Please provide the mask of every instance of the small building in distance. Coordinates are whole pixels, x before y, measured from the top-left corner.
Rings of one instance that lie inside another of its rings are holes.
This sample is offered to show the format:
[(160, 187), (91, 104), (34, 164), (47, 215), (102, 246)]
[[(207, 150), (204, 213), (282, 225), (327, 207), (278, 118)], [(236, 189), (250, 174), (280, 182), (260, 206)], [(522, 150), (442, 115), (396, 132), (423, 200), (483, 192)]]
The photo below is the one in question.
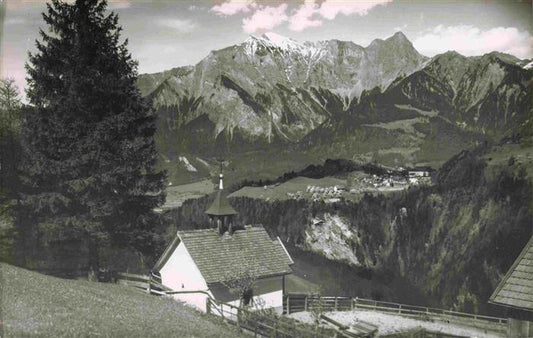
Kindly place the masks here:
[(411, 168), (407, 170), (409, 179), (410, 178), (425, 177), (430, 177), (432, 172), (435, 170), (428, 166), (418, 166), (420, 167)]
[[(274, 308), (281, 313), (286, 285), (286, 276), (291, 273), (292, 259), (279, 238), (272, 239), (262, 226), (249, 226), (239, 227), (234, 224), (233, 217), (237, 212), (232, 208), (223, 191), (223, 178), (221, 173), (219, 189), (212, 204), (206, 211), (210, 218), (211, 228), (196, 230), (179, 230), (174, 239), (157, 262), (153, 270), (161, 275), (161, 283), (175, 291), (185, 291), (174, 295), (174, 298), (185, 302), (205, 312), (207, 297), (211, 297), (218, 301), (238, 306), (245, 305), (258, 305), (262, 307)], [(245, 291), (239, 294), (231, 284), (239, 279), (252, 281)]]
[(508, 337), (533, 337), (533, 235), (527, 244), (490, 297), (489, 302), (507, 307), (509, 319), (509, 328)]

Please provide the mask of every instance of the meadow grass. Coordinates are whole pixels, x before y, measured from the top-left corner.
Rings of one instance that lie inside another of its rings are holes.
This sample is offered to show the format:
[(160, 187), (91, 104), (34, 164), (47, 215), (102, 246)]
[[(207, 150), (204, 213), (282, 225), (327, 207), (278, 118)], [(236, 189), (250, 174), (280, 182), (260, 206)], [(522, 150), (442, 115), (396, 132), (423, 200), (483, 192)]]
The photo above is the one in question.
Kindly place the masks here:
[(244, 197), (273, 200), (285, 200), (290, 198), (286, 193), (295, 193), (299, 191), (305, 194), (306, 197), (310, 197), (312, 193), (306, 193), (307, 186), (329, 187), (336, 186), (346, 187), (346, 180), (333, 177), (326, 177), (318, 179), (303, 177), (297, 177), (278, 185), (265, 187), (254, 187), (246, 186), (228, 196), (231, 197)]
[(3, 336), (8, 337), (33, 336), (52, 337), (78, 337), (93, 336), (116, 337), (240, 337), (240, 333), (217, 318), (202, 314), (170, 298), (165, 298), (146, 294), (131, 287), (113, 284), (100, 283), (81, 280), (67, 280), (44, 275), (5, 264), (0, 262), (1, 294), (1, 308)]
[(289, 293), (319, 294), (320, 292), (320, 286), (294, 274), (291, 274), (286, 276), (286, 292)]
[(205, 179), (198, 182), (174, 186), (170, 186), (166, 188), (166, 199), (165, 203), (162, 208), (165, 209), (178, 208), (185, 201), (189, 199), (199, 198), (214, 191), (215, 185), (210, 179)]

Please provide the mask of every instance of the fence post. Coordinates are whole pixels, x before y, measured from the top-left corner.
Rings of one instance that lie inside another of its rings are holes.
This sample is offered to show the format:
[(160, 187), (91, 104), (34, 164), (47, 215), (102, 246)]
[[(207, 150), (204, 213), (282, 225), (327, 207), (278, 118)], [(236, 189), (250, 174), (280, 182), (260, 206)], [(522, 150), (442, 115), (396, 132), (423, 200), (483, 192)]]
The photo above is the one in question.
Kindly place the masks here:
[(304, 310), (307, 311), (308, 309), (308, 295), (305, 295), (304, 300)]
[(354, 299), (352, 298), (350, 298), (350, 305), (352, 312), (354, 309)]
[(402, 304), (399, 304), (399, 308), (398, 313), (401, 314), (402, 310), (401, 312), (402, 308)]
[(287, 310), (286, 311), (287, 315), (291, 314), (290, 313), (290, 296), (288, 293), (286, 301)]
[(237, 327), (239, 331), (241, 331), (241, 327), (240, 323), (241, 319), (240, 320), (241, 316), (241, 308), (239, 308), (241, 307), (237, 308)]
[(338, 309), (338, 300), (337, 296), (335, 296), (334, 303), (334, 310), (337, 311)]

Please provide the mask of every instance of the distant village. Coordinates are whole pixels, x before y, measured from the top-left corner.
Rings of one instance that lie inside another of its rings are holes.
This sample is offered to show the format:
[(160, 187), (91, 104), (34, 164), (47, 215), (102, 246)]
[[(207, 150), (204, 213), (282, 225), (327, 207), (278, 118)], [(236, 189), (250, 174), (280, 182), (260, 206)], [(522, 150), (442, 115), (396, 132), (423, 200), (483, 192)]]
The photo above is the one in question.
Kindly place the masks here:
[[(433, 169), (429, 167), (423, 167), (407, 169), (401, 167), (394, 171), (390, 170), (383, 174), (367, 174), (363, 176), (356, 176), (348, 178), (346, 186), (340, 185), (326, 186), (328, 187), (320, 186), (308, 185), (305, 191), (287, 192), (286, 194), (289, 199), (310, 199), (315, 202), (322, 201), (328, 203), (336, 203), (349, 196), (364, 193), (399, 191), (409, 188), (410, 186), (425, 185), (431, 184), (431, 176)], [(272, 188), (279, 184), (273, 185), (265, 185), (264, 189)]]

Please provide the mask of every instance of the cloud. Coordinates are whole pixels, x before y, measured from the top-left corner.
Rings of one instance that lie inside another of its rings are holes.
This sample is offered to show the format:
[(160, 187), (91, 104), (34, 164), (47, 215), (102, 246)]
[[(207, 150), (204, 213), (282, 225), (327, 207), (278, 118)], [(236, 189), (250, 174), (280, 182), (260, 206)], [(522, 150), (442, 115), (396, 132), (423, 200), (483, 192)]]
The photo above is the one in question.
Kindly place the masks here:
[(299, 7), (289, 19), (289, 29), (293, 31), (302, 31), (306, 29), (312, 27), (318, 27), (322, 25), (322, 21), (317, 19), (312, 19), (312, 16), (317, 13), (319, 6), (312, 1), (307, 1)]
[(289, 18), (289, 29), (296, 31), (300, 31), (312, 27), (318, 27), (322, 25), (323, 21), (316, 16), (318, 16), (323, 19), (331, 20), (335, 19), (337, 15), (342, 14), (347, 16), (352, 15), (358, 15), (362, 16), (367, 15), (370, 10), (375, 7), (381, 5), (386, 5), (394, 0), (354, 0), (350, 1), (342, 0), (326, 0), (319, 4), (317, 0), (306, 0), (304, 4), (299, 7)]
[(386, 5), (394, 0), (354, 0), (350, 1), (336, 0), (325, 0), (321, 5), (319, 9), (320, 15), (326, 19), (331, 20), (335, 19), (338, 14), (342, 14), (347, 16), (355, 14), (362, 16), (367, 15), (369, 10), (377, 6), (382, 5)]
[(229, 16), (234, 15), (240, 13), (246, 13), (251, 11), (251, 9), (258, 7), (254, 0), (230, 0), (221, 4), (213, 6), (210, 10), (214, 12), (220, 16)]
[(289, 29), (293, 31), (302, 31), (308, 28), (318, 27), (323, 24), (323, 19), (333, 20), (338, 14), (349, 15), (365, 15), (373, 8), (380, 5), (386, 5), (394, 0), (304, 0), (304, 4), (300, 5), (297, 9), (293, 10), (289, 17), (286, 13), (289, 2), (282, 2), (277, 6), (268, 6), (258, 3), (254, 0), (229, 0), (219, 5), (213, 6), (210, 10), (221, 16), (230, 16), (241, 13), (251, 13), (249, 16), (243, 19), (243, 30), (248, 33), (252, 33), (269, 30), (280, 25), (285, 22), (289, 22)]
[(276, 7), (263, 6), (256, 10), (251, 17), (243, 19), (243, 29), (246, 33), (250, 33), (265, 32), (271, 30), (289, 19), (286, 12), (288, 5), (283, 3)]
[(529, 58), (533, 57), (533, 38), (528, 31), (520, 31), (514, 27), (498, 27), (486, 30), (480, 30), (479, 28), (469, 25), (447, 26), (439, 25), (427, 31), (413, 41), (413, 46), (423, 54), (430, 56), (445, 52), (449, 50), (454, 50), (466, 56), (481, 55), (489, 52), (496, 51), (512, 54), (520, 58)]
[(186, 19), (184, 20), (180, 19), (168, 18), (161, 18), (156, 21), (156, 22), (159, 26), (173, 29), (181, 33), (188, 33), (193, 31), (196, 27), (196, 23), (191, 20)]

